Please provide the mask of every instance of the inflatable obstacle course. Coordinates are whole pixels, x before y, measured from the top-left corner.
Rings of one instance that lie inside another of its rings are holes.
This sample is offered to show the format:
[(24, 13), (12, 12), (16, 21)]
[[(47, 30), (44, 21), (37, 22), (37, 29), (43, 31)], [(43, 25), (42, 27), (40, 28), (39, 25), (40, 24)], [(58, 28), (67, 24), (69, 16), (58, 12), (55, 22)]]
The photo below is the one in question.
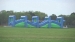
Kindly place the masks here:
[(9, 15), (8, 24), (9, 26), (16, 27), (20, 27), (33, 28), (63, 28), (63, 25), (64, 21), (63, 17), (57, 17), (57, 19), (55, 20), (51, 20), (51, 17), (45, 17), (45, 19), (41, 22), (39, 22), (39, 17), (37, 16), (32, 16), (32, 21), (29, 21), (27, 18), (27, 16), (21, 16), (21, 18), (17, 20), (16, 21), (16, 16), (15, 15), (11, 15), (10, 17)]

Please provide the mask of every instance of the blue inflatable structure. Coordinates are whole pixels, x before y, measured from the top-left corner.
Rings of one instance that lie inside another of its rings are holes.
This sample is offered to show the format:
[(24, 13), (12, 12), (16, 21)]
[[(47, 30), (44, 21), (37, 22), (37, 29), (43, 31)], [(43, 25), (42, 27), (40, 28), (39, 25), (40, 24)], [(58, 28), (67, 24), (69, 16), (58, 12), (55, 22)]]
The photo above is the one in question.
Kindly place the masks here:
[(14, 15), (10, 15), (8, 21), (8, 25), (14, 27), (26, 27), (26, 28), (30, 27), (43, 28), (43, 27), (50, 28), (54, 27), (55, 28), (63, 28), (63, 25), (64, 21), (63, 17), (57, 17), (57, 19), (55, 20), (51, 20), (51, 17), (45, 17), (45, 19), (41, 22), (39, 21), (39, 17), (37, 16), (32, 16), (32, 21), (29, 21), (27, 18), (27, 16), (21, 16), (21, 18), (17, 20), (16, 21), (16, 16)]

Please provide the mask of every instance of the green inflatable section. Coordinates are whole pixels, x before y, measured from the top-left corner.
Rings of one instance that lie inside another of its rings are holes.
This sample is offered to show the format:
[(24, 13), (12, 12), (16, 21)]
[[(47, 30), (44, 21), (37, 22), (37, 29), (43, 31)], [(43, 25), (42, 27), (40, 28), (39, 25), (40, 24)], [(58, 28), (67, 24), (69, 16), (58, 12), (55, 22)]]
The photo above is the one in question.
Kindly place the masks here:
[(15, 27), (24, 27), (24, 22), (21, 22), (17, 24), (16, 23)]
[[(16, 24), (15, 27), (24, 27), (24, 22), (19, 22), (21, 23)], [(34, 26), (33, 26), (29, 24), (28, 23), (28, 27), (31, 28), (31, 27), (34, 28)]]
[(40, 28), (48, 28), (48, 24), (45, 25)]
[(60, 26), (54, 23), (51, 23), (51, 28), (60, 28)]
[(35, 28), (35, 26), (33, 26), (29, 24), (28, 23), (28, 27), (31, 28)]
[[(54, 23), (51, 23), (51, 28), (60, 28), (60, 26)], [(48, 24), (47, 24), (43, 26), (41, 27), (43, 28), (48, 28)]]
[[(24, 22), (21, 22), (17, 24), (16, 23), (15, 27), (24, 27)], [(51, 23), (51, 28), (60, 28), (60, 26), (54, 23)], [(35, 28), (35, 26), (33, 26), (29, 24), (28, 23), (28, 27), (31, 28)], [(40, 28), (48, 28), (48, 24), (45, 25)]]

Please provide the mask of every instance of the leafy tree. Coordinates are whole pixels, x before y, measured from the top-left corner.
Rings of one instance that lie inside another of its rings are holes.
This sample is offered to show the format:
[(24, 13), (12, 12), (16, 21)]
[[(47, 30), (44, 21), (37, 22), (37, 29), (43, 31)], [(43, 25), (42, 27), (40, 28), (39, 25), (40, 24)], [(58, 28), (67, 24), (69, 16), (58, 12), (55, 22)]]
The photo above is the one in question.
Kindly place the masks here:
[(71, 13), (70, 18), (70, 22), (73, 26), (75, 23), (75, 13), (73, 13), (75, 12)]
[(53, 14), (50, 16), (52, 20), (54, 20), (58, 17), (54, 14)]
[(69, 15), (60, 15), (57, 17), (63, 17), (65, 21), (64, 24), (65, 25), (69, 25), (70, 24), (69, 21), (70, 23), (69, 19)]
[(40, 21), (44, 20), (45, 16), (46, 16), (48, 15), (44, 13), (39, 11), (36, 11), (34, 12), (35, 16), (39, 16), (39, 20), (42, 20)]

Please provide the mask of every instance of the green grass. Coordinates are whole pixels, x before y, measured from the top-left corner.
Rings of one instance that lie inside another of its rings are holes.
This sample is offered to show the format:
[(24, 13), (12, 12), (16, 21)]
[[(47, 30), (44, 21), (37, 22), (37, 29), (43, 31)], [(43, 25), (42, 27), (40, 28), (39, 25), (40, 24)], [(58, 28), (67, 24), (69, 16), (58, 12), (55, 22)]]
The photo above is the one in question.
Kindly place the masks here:
[(54, 27), (54, 29), (50, 28), (10, 28), (0, 27), (0, 42), (75, 42), (75, 28), (62, 29), (60, 28), (55, 29)]

